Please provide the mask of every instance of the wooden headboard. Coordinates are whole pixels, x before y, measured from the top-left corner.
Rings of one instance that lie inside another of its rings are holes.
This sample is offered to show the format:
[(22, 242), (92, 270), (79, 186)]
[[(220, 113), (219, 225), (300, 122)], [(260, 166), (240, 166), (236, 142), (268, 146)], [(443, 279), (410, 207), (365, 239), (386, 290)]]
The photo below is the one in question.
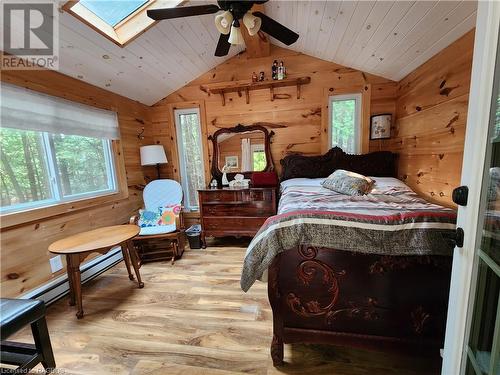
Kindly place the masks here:
[(305, 156), (298, 154), (289, 155), (280, 161), (282, 168), (281, 181), (287, 180), (293, 178), (320, 178), (327, 177), (337, 169), (342, 169), (351, 171), (365, 175), (379, 177), (397, 177), (397, 154), (386, 151), (375, 152), (359, 155), (353, 155), (345, 153), (340, 147), (334, 147), (325, 154), (318, 156)]

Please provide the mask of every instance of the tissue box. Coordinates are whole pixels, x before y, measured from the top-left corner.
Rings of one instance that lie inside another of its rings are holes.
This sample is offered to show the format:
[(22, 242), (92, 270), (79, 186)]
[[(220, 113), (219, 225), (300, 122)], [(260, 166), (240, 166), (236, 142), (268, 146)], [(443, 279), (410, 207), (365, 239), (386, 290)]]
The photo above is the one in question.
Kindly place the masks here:
[(272, 172), (254, 172), (251, 176), (251, 182), (253, 187), (274, 187), (278, 185), (278, 179), (277, 175), (274, 171)]

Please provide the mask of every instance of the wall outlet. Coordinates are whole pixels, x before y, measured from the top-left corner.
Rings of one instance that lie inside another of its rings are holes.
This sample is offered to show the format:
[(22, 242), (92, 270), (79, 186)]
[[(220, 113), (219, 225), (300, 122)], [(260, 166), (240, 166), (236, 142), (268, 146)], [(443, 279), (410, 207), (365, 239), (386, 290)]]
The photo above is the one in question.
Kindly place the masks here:
[(61, 270), (63, 267), (62, 260), (60, 255), (59, 255), (49, 259), (49, 261), (52, 273), (54, 273)]

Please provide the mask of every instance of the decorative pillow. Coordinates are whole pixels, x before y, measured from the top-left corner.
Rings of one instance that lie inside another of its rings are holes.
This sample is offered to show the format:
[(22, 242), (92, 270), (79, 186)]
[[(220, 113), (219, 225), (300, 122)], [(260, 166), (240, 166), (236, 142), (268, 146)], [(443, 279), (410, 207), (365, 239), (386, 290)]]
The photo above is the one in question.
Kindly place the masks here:
[(330, 175), (322, 184), (323, 187), (339, 193), (354, 196), (358, 196), (366, 194), (371, 190), (375, 182), (375, 181), (370, 178), (354, 172), (339, 169)]
[(159, 225), (175, 225), (176, 221), (176, 217), (178, 217), (181, 211), (181, 206), (180, 204), (176, 204), (168, 206), (164, 207), (159, 207), (159, 212), (160, 216)]
[(158, 226), (160, 221), (160, 211), (150, 211), (142, 209), (140, 209), (139, 212), (139, 218), (138, 223), (137, 225), (142, 228), (147, 227), (151, 227)]

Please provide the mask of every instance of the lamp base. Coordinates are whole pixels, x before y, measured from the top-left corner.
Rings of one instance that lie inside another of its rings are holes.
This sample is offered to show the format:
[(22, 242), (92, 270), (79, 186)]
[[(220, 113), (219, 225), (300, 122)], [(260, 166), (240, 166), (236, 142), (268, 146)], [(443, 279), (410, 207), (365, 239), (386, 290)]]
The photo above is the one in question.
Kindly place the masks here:
[(160, 164), (158, 164), (160, 163), (156, 164), (157, 172), (157, 179), (160, 179)]

